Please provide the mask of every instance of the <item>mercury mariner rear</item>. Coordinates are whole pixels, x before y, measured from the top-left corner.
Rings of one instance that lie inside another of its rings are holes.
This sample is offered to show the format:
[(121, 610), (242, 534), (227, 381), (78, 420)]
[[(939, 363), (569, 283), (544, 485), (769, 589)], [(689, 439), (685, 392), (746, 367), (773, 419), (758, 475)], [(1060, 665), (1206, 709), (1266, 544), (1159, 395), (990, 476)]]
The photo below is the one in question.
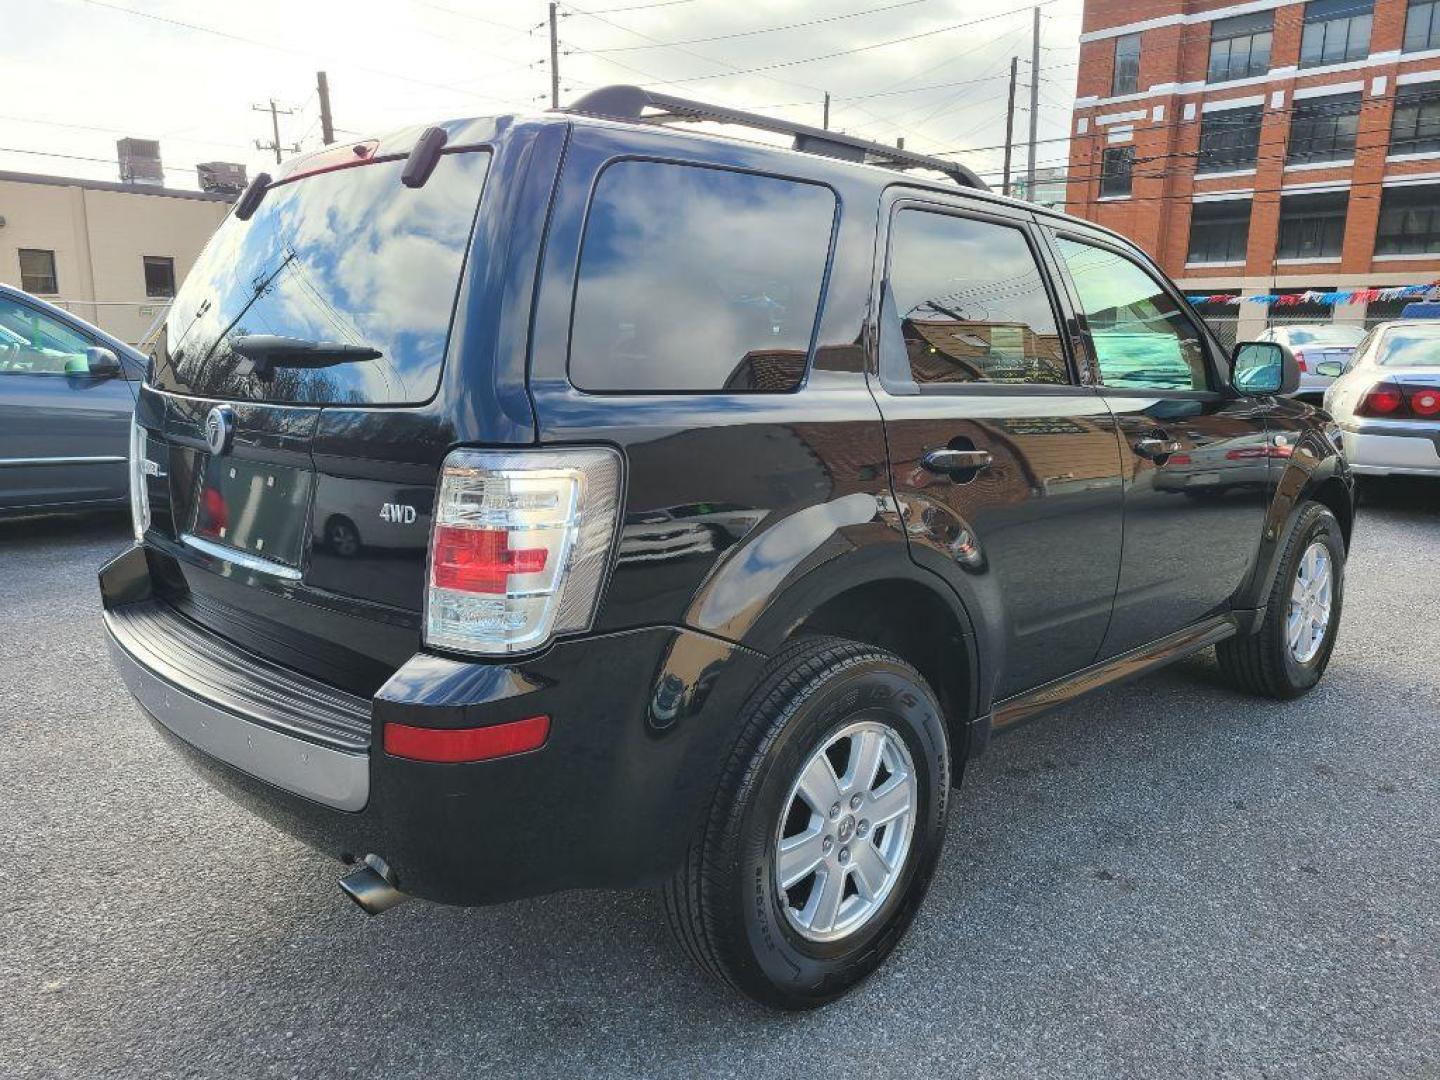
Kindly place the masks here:
[(215, 782), (285, 829), (361, 868), (358, 900), (371, 901), (399, 882), (407, 893), (461, 904), (493, 901), (568, 886), (632, 882), (678, 860), (671, 807), (666, 793), (626, 782), (625, 767), (671, 767), (695, 748), (675, 739), (661, 749), (593, 717), (644, 715), (648, 686), (672, 655), (685, 665), (687, 632), (668, 628), (588, 637), (617, 523), (620, 456), (604, 444), (538, 449), (525, 378), (525, 342), (543, 224), (565, 140), (565, 124), (496, 120), (409, 131), (301, 159), (277, 178), (260, 177), (214, 236), (172, 307), (137, 411), (131, 446), (135, 545), (101, 571), (110, 650), (132, 693), (162, 732)]

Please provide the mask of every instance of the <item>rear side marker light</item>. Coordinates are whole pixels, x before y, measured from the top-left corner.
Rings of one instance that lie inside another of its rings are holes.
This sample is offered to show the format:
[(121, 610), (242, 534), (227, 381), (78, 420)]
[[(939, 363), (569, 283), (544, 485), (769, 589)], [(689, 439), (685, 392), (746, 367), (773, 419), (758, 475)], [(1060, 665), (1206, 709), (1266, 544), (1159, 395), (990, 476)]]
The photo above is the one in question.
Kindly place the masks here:
[(541, 748), (547, 741), (551, 720), (546, 714), (483, 727), (454, 729), (428, 728), (388, 722), (384, 728), (384, 748), (387, 755), (411, 760), (442, 763), (477, 762), (521, 754)]
[(432, 533), (425, 603), (425, 643), (432, 647), (477, 655), (505, 655), (538, 649), (557, 634), (587, 631), (594, 619), (613, 547), (620, 492), (621, 458), (615, 450), (597, 447), (506, 451), (458, 450), (448, 456), (442, 469)]

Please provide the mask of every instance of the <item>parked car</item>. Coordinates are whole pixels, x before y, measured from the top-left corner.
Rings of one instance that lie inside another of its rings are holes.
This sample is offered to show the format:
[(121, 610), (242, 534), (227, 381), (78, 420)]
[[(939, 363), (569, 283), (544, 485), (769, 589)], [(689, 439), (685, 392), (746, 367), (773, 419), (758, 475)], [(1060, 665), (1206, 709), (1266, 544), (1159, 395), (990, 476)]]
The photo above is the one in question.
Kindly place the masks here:
[(1375, 327), (1357, 351), (1353, 362), (1325, 394), (1325, 407), (1339, 426), (1346, 456), (1354, 472), (1363, 475), (1440, 476), (1440, 321), (1392, 321)]
[(1268, 327), (1257, 336), (1257, 340), (1279, 342), (1290, 348), (1300, 369), (1300, 384), (1295, 396), (1318, 403), (1334, 377), (1320, 370), (1322, 364), (1327, 372), (1338, 362), (1342, 369), (1350, 360), (1356, 348), (1365, 335), (1365, 328), (1357, 325), (1328, 323)]
[(19, 514), (125, 506), (129, 498), (128, 459), (136, 388), (145, 375), (146, 357), (80, 318), (18, 289), (0, 284), (0, 518)]
[[(100, 571), (105, 620), (117, 669), (161, 733), (219, 787), (351, 868), (341, 888), (372, 914), (411, 895), (452, 904), (496, 903), (567, 888), (659, 886), (674, 936), (704, 969), (760, 1002), (799, 1009), (837, 998), (881, 963), (916, 916), (942, 847), (954, 784), (992, 736), (1038, 713), (1213, 645), (1235, 684), (1274, 699), (1303, 695), (1324, 673), (1335, 638), (1353, 510), (1351, 478), (1320, 414), (1283, 396), (1299, 382), (1293, 355), (1280, 343), (1242, 343), (1229, 358), (1171, 282), (1125, 238), (1089, 223), (993, 194), (964, 166), (820, 130), (618, 86), (592, 92), (563, 113), (454, 122), (315, 153), (251, 183), (176, 297), (137, 410), (135, 546)], [(413, 536), (364, 569), (308, 527), (341, 515), (371, 536)], [(648, 111), (789, 132), (801, 152), (650, 123)], [(1188, 454), (1229, 497), (1192, 500), (1161, 481)]]

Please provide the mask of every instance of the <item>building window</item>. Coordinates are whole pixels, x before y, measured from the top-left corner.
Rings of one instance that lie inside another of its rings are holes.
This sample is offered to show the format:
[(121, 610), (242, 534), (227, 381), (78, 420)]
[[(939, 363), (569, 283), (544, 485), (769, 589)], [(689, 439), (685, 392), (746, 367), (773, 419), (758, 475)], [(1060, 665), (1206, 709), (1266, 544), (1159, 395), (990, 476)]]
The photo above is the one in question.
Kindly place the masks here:
[(1408, 254), (1423, 255), (1440, 253), (1440, 185), (1388, 187), (1383, 192), (1375, 249), (1376, 254)]
[(150, 256), (142, 256), (147, 297), (173, 297), (175, 293), (174, 261), (172, 257)]
[(1313, 0), (1306, 5), (1300, 63), (1301, 68), (1363, 59), (1369, 54), (1373, 0)]
[(1197, 172), (1202, 173), (1253, 169), (1256, 165), (1257, 152), (1262, 118), (1262, 106), (1249, 106), (1204, 114), (1202, 120)]
[(1396, 93), (1389, 152), (1395, 154), (1440, 153), (1440, 84), (1418, 84), (1399, 87)]
[(1130, 196), (1132, 189), (1132, 176), (1135, 153), (1133, 146), (1107, 147), (1103, 154), (1100, 187), (1100, 198)]
[(1344, 236), (1348, 191), (1282, 196), (1278, 245), (1276, 255), (1278, 259), (1336, 258), (1341, 254)]
[(1112, 83), (1112, 95), (1135, 94), (1138, 90), (1139, 66), (1141, 43), (1141, 34), (1134, 33), (1117, 37), (1115, 41), (1114, 68)]
[(19, 257), (22, 289), (28, 293), (53, 295), (58, 293), (54, 251), (38, 249), (19, 249)]
[(1440, 4), (1433, 0), (1413, 0), (1408, 6), (1403, 44), (1403, 52), (1412, 52), (1440, 48)]
[(1192, 208), (1189, 245), (1187, 262), (1191, 264), (1220, 263), (1243, 263), (1245, 259), (1251, 213), (1251, 201), (1246, 199), (1196, 203)]
[(1267, 11), (1211, 22), (1211, 45), (1207, 81), (1213, 83), (1264, 75), (1268, 72), (1272, 39), (1273, 12)]
[(1286, 164), (1344, 160), (1354, 156), (1359, 115), (1361, 107), (1361, 93), (1296, 100), (1293, 110)]

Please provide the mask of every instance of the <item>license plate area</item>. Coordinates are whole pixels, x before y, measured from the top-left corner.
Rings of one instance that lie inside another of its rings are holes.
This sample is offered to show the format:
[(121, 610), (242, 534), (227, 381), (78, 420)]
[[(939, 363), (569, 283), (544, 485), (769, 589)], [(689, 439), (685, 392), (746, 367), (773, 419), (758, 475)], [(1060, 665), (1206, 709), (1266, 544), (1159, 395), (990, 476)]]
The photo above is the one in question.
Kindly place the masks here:
[(300, 568), (314, 477), (310, 471), (255, 461), (213, 456), (205, 460), (200, 477), (191, 534), (214, 544), (296, 569)]

